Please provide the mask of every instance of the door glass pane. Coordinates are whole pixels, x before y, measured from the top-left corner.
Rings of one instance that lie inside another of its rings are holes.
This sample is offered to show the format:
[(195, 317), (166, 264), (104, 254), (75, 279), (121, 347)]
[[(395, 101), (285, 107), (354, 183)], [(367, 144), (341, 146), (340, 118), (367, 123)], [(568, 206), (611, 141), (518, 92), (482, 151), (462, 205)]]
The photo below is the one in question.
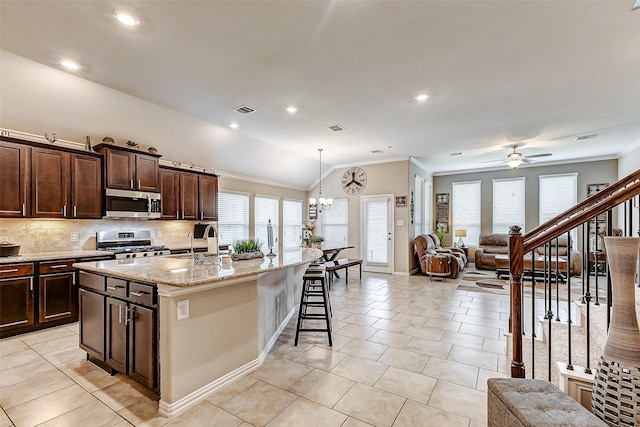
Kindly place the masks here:
[(302, 225), (303, 221), (302, 216), (302, 201), (298, 200), (283, 200), (283, 249), (292, 248), (298, 248), (301, 246), (302, 232)]
[(387, 201), (367, 201), (365, 204), (365, 218), (367, 222), (365, 226), (366, 234), (366, 248), (365, 248), (367, 263), (384, 264), (388, 264), (388, 230)]

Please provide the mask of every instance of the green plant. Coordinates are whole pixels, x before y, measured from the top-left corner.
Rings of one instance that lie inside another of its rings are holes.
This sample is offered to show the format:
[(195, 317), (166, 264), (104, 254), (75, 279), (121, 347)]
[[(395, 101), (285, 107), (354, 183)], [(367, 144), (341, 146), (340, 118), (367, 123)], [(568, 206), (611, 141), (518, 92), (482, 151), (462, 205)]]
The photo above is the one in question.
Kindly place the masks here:
[(444, 223), (439, 223), (437, 226), (437, 230), (436, 234), (438, 237), (440, 241), (440, 246), (444, 247), (445, 245), (446, 235), (446, 231), (447, 225)]
[(311, 235), (308, 239), (309, 243), (319, 243), (324, 241), (324, 237), (320, 235)]
[(243, 253), (255, 252), (260, 251), (262, 244), (258, 239), (250, 239), (248, 240), (241, 240), (234, 242), (233, 247), (234, 252), (238, 254)]
[(108, 143), (112, 143), (113, 144), (115, 142), (113, 138), (109, 136), (105, 136), (102, 140), (102, 142)]
[(149, 148), (148, 146), (148, 151), (156, 151), (157, 153), (157, 148), (152, 146), (150, 146)]

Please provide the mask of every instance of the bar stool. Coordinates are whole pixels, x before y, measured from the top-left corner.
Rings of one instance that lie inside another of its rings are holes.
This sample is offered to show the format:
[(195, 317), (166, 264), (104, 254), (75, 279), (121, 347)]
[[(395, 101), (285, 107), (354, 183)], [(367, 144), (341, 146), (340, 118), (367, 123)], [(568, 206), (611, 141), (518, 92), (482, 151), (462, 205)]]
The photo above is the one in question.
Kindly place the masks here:
[[(297, 346), (300, 332), (327, 332), (328, 336), (329, 346), (332, 346), (330, 311), (331, 310), (327, 285), (326, 272), (323, 268), (311, 268), (311, 270), (307, 270), (303, 276), (303, 285), (300, 304), (294, 345)], [(326, 324), (326, 328), (307, 328), (303, 327), (304, 320), (325, 320)], [(323, 309), (319, 312), (313, 312), (311, 313), (306, 310), (310, 307), (315, 307)]]

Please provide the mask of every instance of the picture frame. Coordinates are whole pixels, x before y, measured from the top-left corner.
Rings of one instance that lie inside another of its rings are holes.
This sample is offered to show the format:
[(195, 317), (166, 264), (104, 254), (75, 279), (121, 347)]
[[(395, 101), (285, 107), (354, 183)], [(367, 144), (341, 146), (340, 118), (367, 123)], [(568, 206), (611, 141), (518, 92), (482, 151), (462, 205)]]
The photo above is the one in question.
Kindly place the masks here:
[(395, 206), (398, 207), (406, 207), (407, 205), (407, 204), (406, 200), (407, 196), (396, 196), (395, 199)]

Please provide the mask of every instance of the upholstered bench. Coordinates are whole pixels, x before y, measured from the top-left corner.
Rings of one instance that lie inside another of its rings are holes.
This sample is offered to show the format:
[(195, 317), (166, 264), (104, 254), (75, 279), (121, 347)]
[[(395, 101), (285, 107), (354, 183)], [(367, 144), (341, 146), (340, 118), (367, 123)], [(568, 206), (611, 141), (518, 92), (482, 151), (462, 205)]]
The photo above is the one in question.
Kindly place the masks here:
[(488, 388), (488, 427), (512, 427), (516, 426), (537, 427), (551, 426), (566, 427), (599, 427), (606, 426), (606, 424), (572, 398), (548, 381), (540, 380), (513, 378), (492, 378), (487, 380)]

